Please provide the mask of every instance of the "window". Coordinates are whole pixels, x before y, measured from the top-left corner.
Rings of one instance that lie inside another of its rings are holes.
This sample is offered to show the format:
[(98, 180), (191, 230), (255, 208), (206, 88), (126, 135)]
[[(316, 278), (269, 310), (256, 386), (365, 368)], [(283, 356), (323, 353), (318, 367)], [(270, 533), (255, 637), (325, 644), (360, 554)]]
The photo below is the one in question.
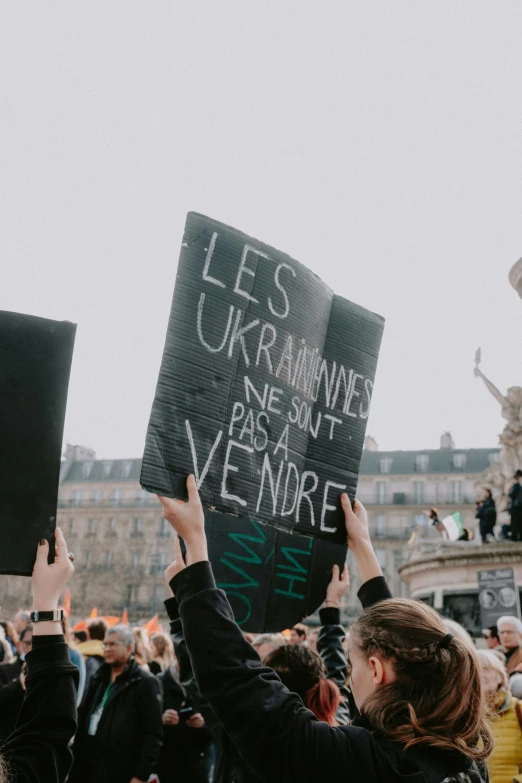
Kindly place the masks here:
[(70, 525), (69, 534), (72, 538), (78, 535), (78, 529), (77, 520), (73, 518), (73, 519), (70, 520)]
[(165, 600), (166, 596), (166, 590), (165, 585), (162, 584), (154, 586), (154, 599), (157, 603), (161, 603)]
[(85, 557), (85, 568), (87, 569), (91, 569), (92, 567), (92, 560), (93, 560), (91, 551), (87, 551)]
[(386, 515), (382, 514), (375, 515), (375, 534), (377, 537), (385, 535), (386, 525)]
[(111, 568), (112, 564), (112, 551), (106, 551), (101, 554), (100, 559), (100, 566), (103, 570), (107, 570)]
[(134, 537), (142, 536), (144, 531), (143, 520), (140, 518), (135, 518), (133, 519), (131, 535)]
[(84, 462), (82, 465), (82, 476), (84, 479), (88, 479), (91, 473), (94, 463), (92, 462)]
[(397, 569), (402, 565), (404, 561), (404, 558), (403, 551), (399, 549), (398, 550), (394, 550), (393, 554), (394, 558), (394, 568)]
[(376, 481), (376, 504), (385, 504), (387, 496), (387, 482), (381, 481)]
[(451, 481), (451, 495), (450, 502), (458, 504), (463, 502), (463, 481)]
[(458, 453), (453, 455), (453, 464), (454, 468), (459, 469), (464, 469), (466, 466), (466, 455), (461, 453)]
[(81, 506), (82, 504), (83, 496), (83, 492), (80, 490), (76, 490), (74, 493), (72, 501), (74, 506)]
[(167, 552), (163, 551), (159, 551), (153, 554), (151, 565), (151, 574), (155, 574), (162, 573), (168, 565), (168, 559)]
[(88, 519), (87, 530), (86, 536), (94, 536), (96, 535), (97, 527), (97, 521), (98, 520), (90, 518), (92, 519)]
[(121, 490), (117, 489), (118, 490), (113, 490), (111, 496), (111, 503), (114, 507), (115, 506), (120, 504), (121, 496)]
[(387, 550), (383, 548), (375, 548), (375, 553), (379, 564), (383, 570), (386, 566), (387, 554)]
[(429, 465), (429, 455), (422, 454), (416, 456), (415, 467), (416, 472), (427, 472)]
[(135, 585), (129, 585), (128, 590), (128, 601), (129, 605), (137, 604), (139, 597), (139, 586)]
[(132, 468), (132, 462), (128, 461), (124, 462), (122, 468), (122, 472), (123, 478), (128, 478), (130, 475)]
[(416, 504), (420, 504), (424, 503), (424, 493), (425, 483), (421, 481), (413, 481), (413, 502)]
[(103, 477), (107, 479), (110, 475), (112, 467), (112, 462), (108, 461), (110, 462), (104, 462), (103, 465)]
[(144, 505), (147, 503), (148, 495), (147, 491), (142, 489), (137, 492), (136, 497), (136, 503), (140, 505)]
[(167, 520), (161, 517), (158, 524), (158, 534), (157, 532), (158, 537), (170, 537), (170, 526)]
[(380, 473), (390, 473), (393, 461), (393, 457), (384, 457), (380, 459), (379, 468)]
[(112, 517), (109, 521), (109, 523), (107, 531), (107, 535), (114, 536), (116, 536), (118, 531), (117, 524), (117, 519)]
[(140, 551), (136, 550), (131, 552), (131, 565), (134, 569), (140, 565), (141, 555)]
[(101, 497), (101, 491), (99, 490), (94, 490), (92, 494), (92, 497), (91, 501), (93, 505), (97, 505), (100, 503)]

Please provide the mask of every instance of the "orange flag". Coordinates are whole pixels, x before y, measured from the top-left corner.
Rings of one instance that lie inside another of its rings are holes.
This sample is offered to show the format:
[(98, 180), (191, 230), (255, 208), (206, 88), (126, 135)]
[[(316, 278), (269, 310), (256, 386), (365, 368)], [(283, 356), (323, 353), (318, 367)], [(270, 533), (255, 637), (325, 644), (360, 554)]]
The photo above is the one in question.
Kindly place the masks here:
[(158, 620), (158, 614), (155, 614), (154, 617), (142, 626), (144, 630), (149, 636), (158, 630), (159, 623)]
[(67, 589), (64, 596), (63, 607), (64, 614), (66, 617), (70, 617), (71, 609), (71, 593), (70, 588), (67, 588)]
[(121, 622), (122, 624), (127, 625), (128, 625), (128, 613), (127, 608), (124, 608), (122, 615)]
[(91, 612), (88, 619), (96, 619), (98, 616), (98, 612), (97, 607), (94, 607)]

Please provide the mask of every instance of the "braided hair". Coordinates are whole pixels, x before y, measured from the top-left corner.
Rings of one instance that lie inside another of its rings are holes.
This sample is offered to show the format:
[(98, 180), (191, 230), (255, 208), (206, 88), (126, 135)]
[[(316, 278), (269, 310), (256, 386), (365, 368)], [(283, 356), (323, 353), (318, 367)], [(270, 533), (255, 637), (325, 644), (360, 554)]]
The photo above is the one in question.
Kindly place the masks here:
[(288, 689), (300, 696), (303, 702), (316, 716), (320, 721), (325, 721), (331, 725), (336, 725), (335, 716), (341, 700), (341, 696), (338, 686), (326, 677), (326, 669), (320, 656), (308, 647), (303, 645), (292, 645), (286, 644), (269, 653), (264, 660), (264, 665), (268, 666), (275, 670)]
[(365, 610), (351, 627), (351, 639), (366, 659), (376, 655), (391, 662), (396, 676), (392, 681), (377, 688), (360, 708), (375, 729), (407, 747), (422, 745), (457, 751), (471, 759), (483, 760), (491, 753), (493, 741), (486, 719), (486, 708), (477, 657), (473, 648), (447, 633), (442, 619), (437, 612), (422, 602), (403, 599), (390, 599), (379, 603)]

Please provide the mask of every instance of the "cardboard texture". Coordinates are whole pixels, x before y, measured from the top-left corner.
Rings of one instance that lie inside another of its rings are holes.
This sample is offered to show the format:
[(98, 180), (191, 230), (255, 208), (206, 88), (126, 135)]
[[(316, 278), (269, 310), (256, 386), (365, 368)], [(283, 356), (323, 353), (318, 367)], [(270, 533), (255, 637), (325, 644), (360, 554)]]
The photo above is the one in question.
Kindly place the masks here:
[(68, 322), (59, 322), (11, 312), (0, 311), (0, 407), (1, 457), (0, 484), (0, 574), (28, 575), (32, 573), (38, 541), (43, 538), (52, 539), (55, 527), (63, 431), (68, 386), (76, 326)]
[(346, 557), (346, 547), (296, 534), (283, 533), (272, 527), (229, 515), (206, 511), (205, 516), (210, 559), (218, 587), (224, 589), (231, 604), (236, 621), (243, 630), (255, 633), (278, 632), (291, 627), (313, 613), (323, 603), (334, 563), (343, 568)]
[(509, 616), (520, 617), (520, 605), (518, 588), (515, 583), (513, 568), (500, 568), (502, 569), (484, 570), (478, 571), (479, 599), (481, 628), (487, 628), (496, 624), (498, 619), (503, 616)]
[(188, 213), (164, 352), (147, 434), (140, 484), (148, 491), (178, 498), (184, 498), (187, 473), (195, 473), (204, 506), (273, 526), (278, 529), (344, 544), (346, 536), (339, 497), (344, 490), (354, 499), (384, 319), (335, 294), (316, 275), (292, 258), (242, 233), (196, 213)]

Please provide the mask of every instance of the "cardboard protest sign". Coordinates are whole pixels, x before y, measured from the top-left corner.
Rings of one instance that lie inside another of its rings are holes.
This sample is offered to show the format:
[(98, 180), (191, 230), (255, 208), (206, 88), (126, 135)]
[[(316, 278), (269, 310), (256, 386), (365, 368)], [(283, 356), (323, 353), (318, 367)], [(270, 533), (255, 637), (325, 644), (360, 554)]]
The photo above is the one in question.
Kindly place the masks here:
[(55, 527), (63, 431), (68, 386), (76, 326), (68, 322), (61, 322), (10, 312), (0, 311), (0, 449), (1, 457), (0, 484), (0, 574), (31, 575), (38, 542), (43, 538), (51, 540)]
[(337, 295), (306, 267), (279, 251), (202, 215), (188, 214), (165, 347), (145, 445), (140, 484), (150, 492), (184, 498), (187, 472), (194, 472), (205, 507), (319, 538), (344, 544), (346, 537), (339, 497), (344, 490), (354, 499), (384, 319)]
[(509, 616), (520, 617), (520, 607), (518, 589), (516, 585), (512, 568), (499, 568), (501, 569), (482, 570), (478, 572), (480, 615), (482, 629), (496, 624), (498, 619), (503, 616)]
[(314, 612), (324, 600), (333, 565), (338, 564), (342, 570), (346, 557), (346, 547), (300, 535), (284, 533), (272, 527), (229, 515), (206, 511), (205, 516), (210, 559), (218, 587), (224, 589), (231, 604), (237, 622), (243, 630), (257, 633), (281, 631), (294, 625)]

